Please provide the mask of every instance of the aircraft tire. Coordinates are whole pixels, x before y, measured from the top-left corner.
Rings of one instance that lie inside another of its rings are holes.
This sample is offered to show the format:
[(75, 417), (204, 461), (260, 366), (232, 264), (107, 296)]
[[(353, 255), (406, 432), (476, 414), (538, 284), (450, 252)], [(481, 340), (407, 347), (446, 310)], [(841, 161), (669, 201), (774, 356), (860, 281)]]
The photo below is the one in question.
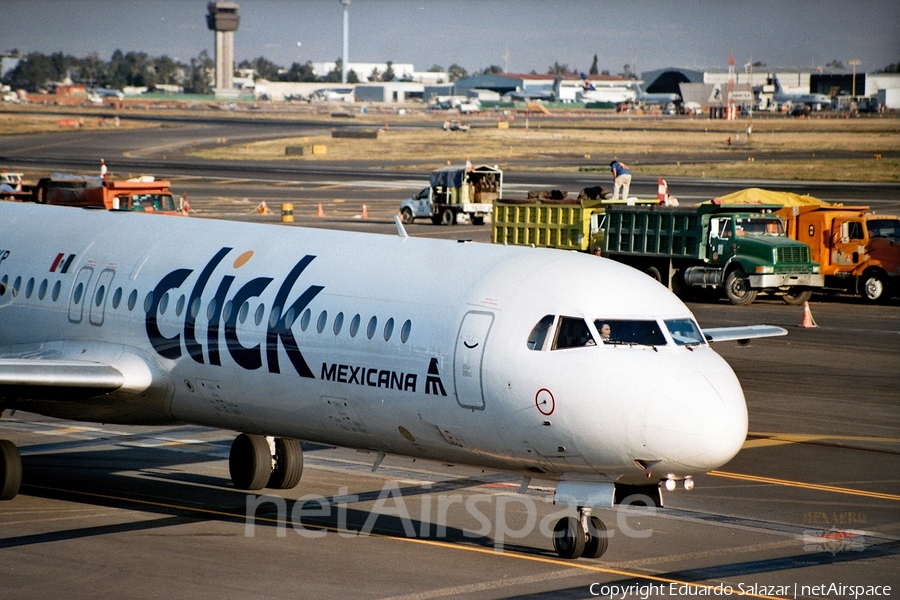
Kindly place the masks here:
[(585, 549), (586, 535), (580, 519), (568, 517), (559, 520), (554, 528), (553, 539), (554, 548), (560, 558), (567, 559), (576, 559), (583, 555)]
[(267, 488), (278, 489), (292, 489), (299, 483), (303, 470), (303, 457), (301, 444), (299, 440), (286, 438), (275, 438), (275, 446), (274, 467), (268, 481)]
[(486, 219), (482, 216), (472, 216), (471, 219), (472, 225), (479, 226), (483, 225)]
[(401, 210), (401, 221), (405, 224), (412, 224), (415, 219), (411, 210), (407, 206)]
[(447, 208), (443, 210), (440, 214), (441, 224), (447, 226), (454, 225), (456, 222), (456, 215), (452, 209)]
[(18, 449), (14, 443), (8, 440), (0, 440), (0, 501), (9, 500), (13, 499), (19, 492), (21, 486), (22, 476), (22, 467), (21, 456)]
[(732, 304), (741, 306), (750, 304), (756, 299), (758, 292), (750, 287), (749, 279), (743, 271), (739, 269), (735, 269), (728, 274), (725, 283), (725, 291), (728, 298)]
[(589, 529), (587, 533), (587, 538), (582, 556), (584, 558), (595, 559), (600, 557), (604, 554), (608, 547), (608, 534), (605, 526), (601, 520), (597, 517), (591, 515)]
[(272, 474), (272, 458), (266, 438), (262, 435), (240, 434), (235, 439), (231, 447), (229, 458), (229, 468), (232, 481), (236, 488), (246, 490), (258, 490), (264, 487)]
[(785, 304), (792, 305), (800, 305), (809, 300), (812, 295), (812, 290), (807, 290), (793, 288), (782, 296), (782, 299)]

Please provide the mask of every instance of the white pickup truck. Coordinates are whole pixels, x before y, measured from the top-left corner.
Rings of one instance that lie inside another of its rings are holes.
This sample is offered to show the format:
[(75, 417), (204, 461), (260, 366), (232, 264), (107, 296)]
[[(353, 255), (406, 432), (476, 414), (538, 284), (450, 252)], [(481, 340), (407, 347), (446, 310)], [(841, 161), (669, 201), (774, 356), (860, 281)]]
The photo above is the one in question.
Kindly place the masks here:
[(482, 225), (491, 214), (494, 200), (502, 199), (502, 171), (495, 166), (479, 165), (481, 166), (447, 167), (431, 172), (430, 184), (415, 195), (403, 201), (400, 206), (400, 212), (403, 222), (409, 224), (417, 218), (429, 218), (435, 224), (451, 225), (456, 224), (460, 214), (468, 215), (473, 225)]

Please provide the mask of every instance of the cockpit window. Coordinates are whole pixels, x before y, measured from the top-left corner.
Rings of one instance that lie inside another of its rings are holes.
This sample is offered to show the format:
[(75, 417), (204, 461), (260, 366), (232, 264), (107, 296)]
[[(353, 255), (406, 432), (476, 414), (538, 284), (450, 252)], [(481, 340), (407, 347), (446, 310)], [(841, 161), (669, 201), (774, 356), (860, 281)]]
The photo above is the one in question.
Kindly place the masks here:
[(665, 320), (665, 324), (676, 344), (681, 345), (703, 344), (703, 336), (693, 319), (672, 319), (670, 320)]
[(587, 324), (582, 318), (566, 317), (562, 316), (559, 320), (552, 348), (554, 350), (590, 346), (597, 345), (592, 336)]
[(546, 315), (536, 324), (529, 335), (527, 342), (527, 347), (531, 350), (539, 351), (543, 349), (548, 333), (552, 325), (554, 319), (554, 315)]
[(595, 325), (600, 333), (603, 344), (620, 345), (636, 345), (657, 346), (666, 345), (666, 340), (657, 322), (650, 320), (629, 320), (607, 319), (596, 319)]

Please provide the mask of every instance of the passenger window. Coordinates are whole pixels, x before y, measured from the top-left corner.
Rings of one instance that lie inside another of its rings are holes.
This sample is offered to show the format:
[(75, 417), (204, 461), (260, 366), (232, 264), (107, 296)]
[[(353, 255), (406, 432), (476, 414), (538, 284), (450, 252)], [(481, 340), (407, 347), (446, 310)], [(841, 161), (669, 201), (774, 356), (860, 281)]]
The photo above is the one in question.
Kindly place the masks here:
[(596, 319), (595, 325), (601, 334), (601, 338), (604, 344), (619, 345), (635, 345), (658, 346), (667, 344), (665, 338), (657, 322), (650, 320)]
[(377, 318), (374, 316), (369, 320), (366, 331), (366, 335), (368, 339), (372, 339), (375, 333), (377, 325)]
[(321, 334), (324, 330), (327, 322), (327, 311), (323, 310), (320, 314), (317, 323), (317, 332)]
[(529, 335), (527, 342), (528, 349), (539, 351), (543, 349), (547, 336), (554, 319), (554, 315), (546, 315), (534, 326)]
[(343, 313), (339, 312), (334, 319), (333, 328), (334, 335), (338, 335), (342, 328), (344, 317)]
[(583, 319), (570, 317), (560, 317), (552, 349), (555, 350), (591, 346), (596, 344), (591, 334), (587, 324)]
[(411, 332), (411, 320), (406, 320), (403, 325), (401, 329), (401, 343), (406, 343), (408, 339)]
[(38, 294), (39, 300), (44, 300), (48, 289), (49, 284), (47, 279), (43, 279), (41, 283)]
[(349, 333), (351, 337), (355, 337), (357, 335), (361, 321), (361, 318), (359, 314), (356, 314), (351, 321), (349, 329)]
[(61, 281), (56, 281), (53, 288), (51, 293), (51, 297), (52, 301), (56, 302), (60, 296), (61, 290)]
[(383, 336), (385, 341), (389, 341), (392, 335), (393, 330), (394, 326), (394, 318), (389, 318), (386, 322), (384, 326), (383, 332)]

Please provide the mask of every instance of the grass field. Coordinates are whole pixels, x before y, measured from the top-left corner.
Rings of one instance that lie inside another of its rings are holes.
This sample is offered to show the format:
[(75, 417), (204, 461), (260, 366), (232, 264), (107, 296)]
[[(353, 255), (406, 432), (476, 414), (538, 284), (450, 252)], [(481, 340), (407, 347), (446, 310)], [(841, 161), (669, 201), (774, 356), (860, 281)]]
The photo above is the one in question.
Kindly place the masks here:
[[(610, 159), (619, 158), (628, 162), (635, 174), (720, 178), (900, 182), (900, 118), (893, 114), (842, 118), (796, 118), (764, 115), (733, 121), (680, 117), (628, 117), (611, 113), (554, 115), (554, 119), (516, 115), (505, 130), (497, 127), (498, 115), (488, 114), (465, 120), (472, 125), (471, 131), (443, 131), (444, 116), (426, 116), (422, 110), (401, 114), (356, 114), (351, 118), (333, 118), (326, 107), (305, 106), (304, 112), (288, 112), (284, 109), (214, 113), (218, 118), (241, 117), (291, 119), (320, 122), (324, 128), (351, 125), (359, 129), (379, 130), (377, 139), (332, 138), (330, 134), (302, 137), (288, 137), (251, 143), (233, 143), (225, 139), (215, 146), (188, 150), (192, 156), (210, 160), (363, 161), (391, 160), (392, 168), (429, 168), (466, 162), (494, 164), (511, 171), (607, 171)], [(0, 106), (0, 136), (70, 129), (74, 119), (80, 128), (103, 130), (159, 126), (151, 122), (128, 120), (129, 110), (121, 111), (118, 125), (103, 111), (51, 108), (45, 116), (14, 106)], [(207, 110), (165, 111), (203, 118), (211, 113)], [(305, 154), (286, 156), (286, 147), (301, 146)], [(312, 146), (325, 147), (325, 154), (312, 154)], [(748, 138), (747, 125), (753, 128)]]
[[(753, 121), (751, 136), (745, 134), (748, 121), (726, 122), (702, 119), (577, 121), (544, 123), (536, 119), (518, 119), (507, 129), (498, 129), (493, 122), (473, 122), (474, 128), (465, 132), (443, 131), (439, 121), (429, 128), (413, 129), (358, 123), (362, 128), (379, 129), (378, 139), (333, 138), (329, 135), (284, 138), (247, 144), (228, 144), (192, 152), (194, 156), (209, 159), (332, 161), (390, 159), (394, 165), (407, 163), (411, 166), (457, 164), (465, 162), (496, 164), (506, 169), (538, 171), (605, 170), (611, 158), (627, 159), (634, 172), (651, 172), (655, 175), (771, 179), (807, 179), (900, 182), (900, 118), (879, 119), (769, 119)], [(285, 148), (298, 145), (304, 149), (303, 156), (286, 156)], [(312, 146), (325, 146), (325, 154), (312, 154)]]

